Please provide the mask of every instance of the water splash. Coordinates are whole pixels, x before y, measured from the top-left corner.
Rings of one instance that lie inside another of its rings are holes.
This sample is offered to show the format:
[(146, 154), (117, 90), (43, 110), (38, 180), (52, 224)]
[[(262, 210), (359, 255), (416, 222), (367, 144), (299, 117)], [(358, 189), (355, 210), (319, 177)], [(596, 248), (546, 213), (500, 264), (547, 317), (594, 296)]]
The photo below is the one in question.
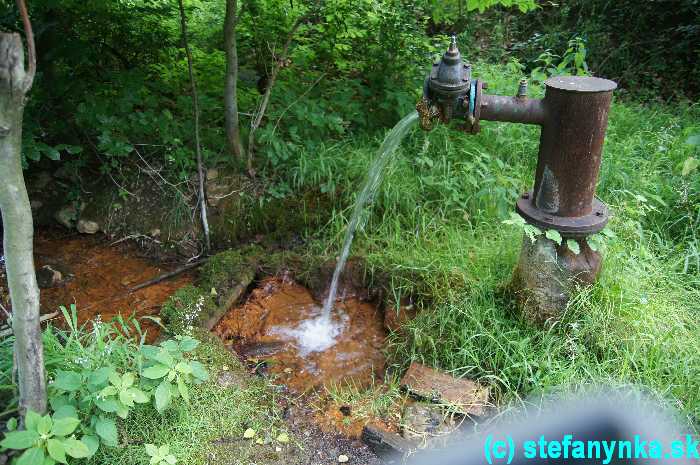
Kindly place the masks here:
[(322, 308), (313, 304), (312, 308), (307, 308), (310, 318), (306, 319), (296, 326), (292, 327), (277, 327), (270, 330), (270, 334), (278, 336), (284, 339), (294, 341), (302, 357), (314, 352), (322, 352), (332, 347), (347, 324), (348, 320), (348, 316), (345, 312), (340, 312), (333, 318), (326, 318), (322, 312)]
[(359, 224), (365, 206), (373, 197), (381, 182), (385, 168), (391, 156), (402, 140), (418, 119), (418, 113), (413, 111), (398, 122), (385, 138), (380, 147), (378, 156), (373, 162), (369, 170), (365, 183), (357, 197), (354, 207), (352, 216), (347, 228), (341, 253), (332, 278), (328, 296), (325, 302), (321, 318), (329, 322), (332, 309), (336, 299), (339, 280), (348, 258), (354, 235)]

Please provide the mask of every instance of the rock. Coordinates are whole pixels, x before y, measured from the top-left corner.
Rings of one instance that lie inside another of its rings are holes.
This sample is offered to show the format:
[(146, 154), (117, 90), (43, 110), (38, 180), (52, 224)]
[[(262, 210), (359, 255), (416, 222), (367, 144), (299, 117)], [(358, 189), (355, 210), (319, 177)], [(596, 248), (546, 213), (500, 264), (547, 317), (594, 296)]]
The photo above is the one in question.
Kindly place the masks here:
[(522, 317), (527, 321), (542, 326), (557, 321), (565, 312), (570, 299), (581, 285), (589, 285), (594, 282), (601, 268), (601, 255), (591, 249), (585, 241), (579, 242), (580, 253), (576, 255), (565, 246), (559, 246), (554, 242), (544, 237), (539, 237), (533, 242), (525, 236), (519, 260), (509, 289), (515, 294)]
[(218, 178), (219, 177), (219, 173), (218, 169), (214, 168), (208, 168), (206, 172), (206, 179), (209, 180), (214, 180)]
[(349, 461), (349, 457), (347, 455), (341, 454), (338, 458), (338, 462), (341, 463), (345, 463)]
[(74, 204), (66, 205), (57, 211), (54, 215), (54, 219), (60, 224), (67, 228), (72, 229), (77, 218), (78, 212)]
[(376, 455), (381, 458), (383, 462), (387, 463), (400, 462), (407, 455), (417, 447), (416, 443), (403, 438), (396, 433), (387, 430), (381, 426), (370, 423), (363, 428), (361, 439), (372, 451)]
[(446, 414), (443, 407), (434, 404), (414, 403), (405, 408), (402, 418), (402, 429), (403, 437), (407, 439), (418, 439), (427, 440), (433, 437), (446, 435), (455, 431), (456, 425), (452, 416)]
[(37, 270), (37, 282), (40, 288), (45, 289), (55, 287), (63, 283), (64, 277), (63, 273), (59, 270), (55, 269), (50, 265), (45, 265)]
[(450, 375), (414, 362), (401, 380), (400, 385), (410, 393), (415, 396), (448, 405), (457, 412), (471, 416), (483, 416), (488, 405), (489, 389), (469, 379), (457, 379)]
[(80, 233), (85, 234), (95, 234), (100, 230), (100, 226), (97, 222), (88, 220), (80, 219), (77, 224), (77, 229)]

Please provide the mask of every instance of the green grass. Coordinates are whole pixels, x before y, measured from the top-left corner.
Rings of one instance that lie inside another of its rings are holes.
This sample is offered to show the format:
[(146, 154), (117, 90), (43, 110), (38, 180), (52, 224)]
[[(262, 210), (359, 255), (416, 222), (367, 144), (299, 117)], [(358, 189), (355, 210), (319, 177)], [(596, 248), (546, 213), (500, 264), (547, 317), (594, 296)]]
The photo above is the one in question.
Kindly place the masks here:
[[(205, 341), (195, 355), (208, 365), (212, 378), (208, 383), (193, 387), (190, 404), (180, 401), (161, 415), (151, 408), (138, 409), (121, 423), (122, 443), (119, 448), (102, 448), (89, 463), (97, 465), (102, 464), (141, 465), (149, 462), (143, 444), (150, 443), (160, 445), (169, 444), (171, 452), (177, 457), (178, 463), (195, 465), (209, 463), (214, 459), (216, 463), (245, 463), (246, 457), (255, 455), (255, 446), (252, 441), (242, 441), (244, 431), (249, 428), (274, 437), (283, 430), (275, 403), (275, 391), (262, 379), (249, 377), (244, 367), (216, 340)], [(223, 367), (248, 381), (244, 384), (223, 388), (217, 384), (216, 377)], [(244, 446), (237, 448), (233, 458), (225, 449), (217, 445), (217, 441), (241, 442)]]
[[(643, 105), (633, 102), (617, 102), (612, 107), (598, 194), (615, 212), (610, 226), (617, 236), (606, 245), (604, 269), (596, 286), (583, 290), (570, 304), (564, 321), (546, 332), (521, 322), (511, 302), (500, 289), (510, 278), (522, 240), (520, 232), (503, 224), (520, 193), (531, 188), (537, 152), (538, 129), (514, 124), (482, 123), (482, 133), (473, 137), (441, 126), (429, 134), (416, 131), (408, 137), (388, 170), (363, 230), (357, 235), (353, 254), (365, 256), (371, 270), (391, 276), (390, 290), (395, 296), (412, 295), (424, 307), (404, 333), (392, 335), (388, 350), (395, 364), (405, 366), (413, 359), (492, 384), (497, 405), (509, 405), (542, 393), (598, 386), (636, 385), (645, 387), (674, 405), (697, 427), (700, 423), (700, 268), (697, 264), (700, 229), (700, 175), (681, 176), (680, 165), (698, 149), (684, 143), (689, 135), (700, 132), (700, 108), (696, 105)], [(356, 139), (318, 153), (304, 155), (291, 166), (289, 178), (300, 189), (316, 186), (339, 187), (335, 207), (323, 231), (308, 231), (314, 253), (332, 257), (337, 253), (357, 188), (381, 139)], [(516, 77), (504, 75), (501, 68), (481, 66), (494, 93), (513, 93)]]

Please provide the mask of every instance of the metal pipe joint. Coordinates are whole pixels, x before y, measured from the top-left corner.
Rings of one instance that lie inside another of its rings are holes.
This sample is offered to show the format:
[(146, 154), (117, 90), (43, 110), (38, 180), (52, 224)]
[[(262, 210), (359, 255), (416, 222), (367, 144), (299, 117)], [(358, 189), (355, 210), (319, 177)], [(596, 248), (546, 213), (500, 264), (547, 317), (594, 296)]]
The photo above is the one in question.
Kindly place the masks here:
[(417, 106), (422, 127), (428, 131), (439, 121), (446, 124), (453, 120), (463, 121), (463, 130), (475, 134), (479, 132), (481, 120), (541, 125), (540, 146), (533, 190), (523, 194), (516, 204), (516, 210), (527, 222), (540, 228), (557, 230), (564, 237), (581, 239), (602, 230), (609, 218), (608, 208), (595, 195), (595, 188), (599, 172), (608, 112), (616, 83), (609, 80), (586, 76), (552, 77), (545, 82), (546, 91), (544, 99), (531, 99), (527, 97), (527, 80), (520, 81), (516, 95), (512, 97), (484, 94), (488, 84), (478, 79), (471, 79), (471, 66), (463, 63), (454, 40), (440, 62), (435, 64), (425, 83), (423, 97)]

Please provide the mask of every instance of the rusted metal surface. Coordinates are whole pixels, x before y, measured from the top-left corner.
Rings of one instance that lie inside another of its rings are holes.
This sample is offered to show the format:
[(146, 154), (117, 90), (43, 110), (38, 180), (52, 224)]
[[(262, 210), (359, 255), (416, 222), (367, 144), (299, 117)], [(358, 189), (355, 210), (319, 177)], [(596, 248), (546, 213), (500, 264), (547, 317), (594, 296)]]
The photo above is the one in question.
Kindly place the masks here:
[(609, 216), (606, 206), (594, 197), (612, 92), (617, 87), (613, 81), (588, 76), (564, 76), (551, 78), (545, 82), (546, 92), (544, 99), (527, 99), (527, 80), (520, 81), (516, 96), (485, 95), (486, 83), (471, 79), (471, 67), (463, 62), (454, 40), (440, 62), (435, 64), (425, 83), (424, 96), (417, 106), (423, 129), (430, 129), (439, 121), (446, 123), (455, 118), (464, 119), (466, 132), (479, 133), (481, 120), (541, 125), (542, 129), (534, 189), (518, 201), (517, 210), (528, 222), (544, 229), (556, 229), (568, 237), (581, 238), (599, 231), (606, 225)]
[[(551, 228), (564, 227), (561, 223), (568, 222), (568, 226), (562, 232), (590, 234), (601, 230), (607, 220), (608, 212), (599, 201), (594, 202), (594, 198), (612, 93), (616, 86), (614, 82), (598, 78), (576, 76), (552, 78), (546, 82), (546, 94), (543, 102), (546, 109), (540, 144), (533, 194), (527, 201), (547, 218), (551, 218)], [(536, 223), (542, 215), (534, 215), (521, 198), (520, 212), (527, 220)], [(570, 218), (577, 218), (573, 223)]]
[(609, 220), (609, 214), (607, 206), (598, 199), (594, 197), (592, 204), (593, 208), (590, 214), (582, 216), (558, 216), (544, 211), (536, 207), (532, 200), (532, 191), (522, 195), (516, 204), (516, 211), (531, 224), (543, 230), (552, 229), (557, 230), (563, 237), (570, 238), (582, 238), (595, 233), (603, 229)]
[(512, 122), (517, 123), (542, 125), (545, 121), (545, 108), (542, 100), (538, 99), (532, 99), (517, 96), (513, 97), (482, 94), (480, 100), (480, 105), (476, 106), (480, 108), (480, 119), (491, 121)]

